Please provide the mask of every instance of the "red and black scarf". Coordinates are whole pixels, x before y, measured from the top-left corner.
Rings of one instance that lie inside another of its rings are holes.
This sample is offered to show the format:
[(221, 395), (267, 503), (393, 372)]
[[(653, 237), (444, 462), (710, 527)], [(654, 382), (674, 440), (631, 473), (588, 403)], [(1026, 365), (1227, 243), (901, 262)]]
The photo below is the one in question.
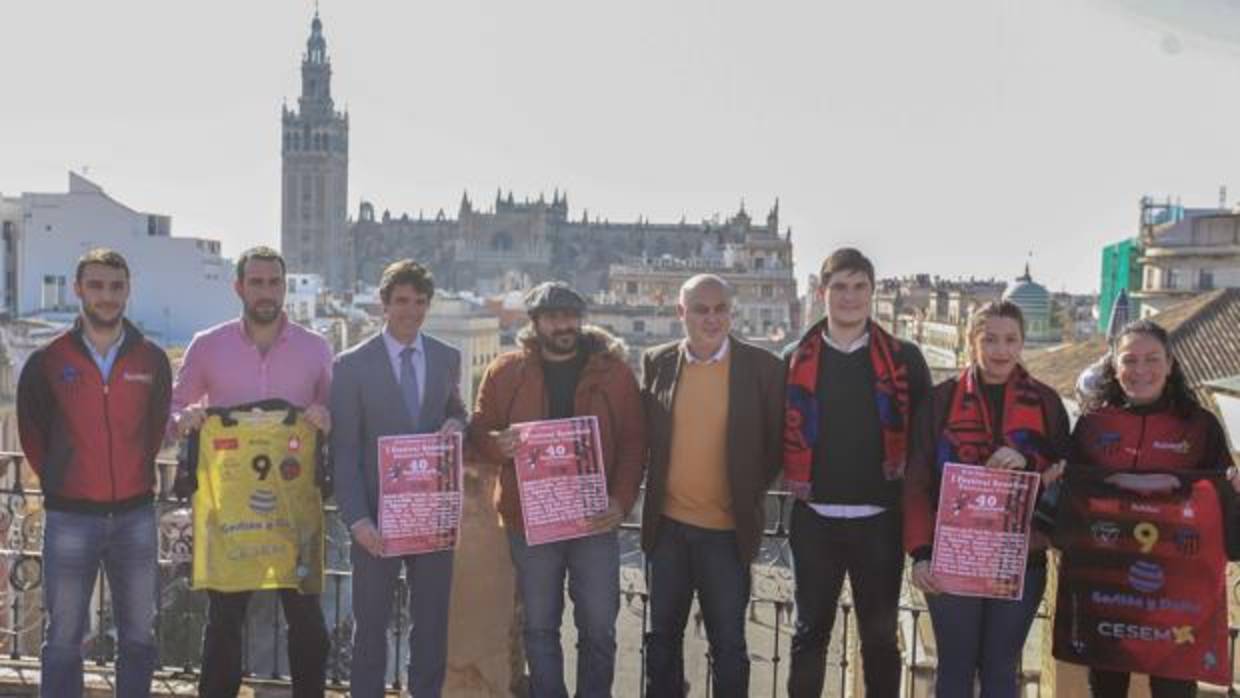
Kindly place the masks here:
[[(791, 355), (786, 386), (786, 415), (783, 452), (783, 475), (786, 487), (799, 499), (809, 500), (812, 490), (812, 473), (813, 453), (820, 434), (821, 396), (816, 395), (819, 362), (826, 343), (824, 337), (826, 322), (825, 318), (807, 333)], [(910, 404), (907, 367), (896, 360), (898, 341), (872, 321), (868, 326), (869, 337), (868, 348), (875, 379), (874, 387), (883, 442), (883, 472), (886, 479), (895, 481), (903, 476), (907, 451)]]
[(1019, 363), (1014, 368), (1004, 388), (1001, 439), (993, 433), (993, 419), (981, 385), (980, 370), (975, 366), (967, 367), (959, 378), (953, 394), (949, 412), (937, 445), (936, 464), (940, 469), (945, 462), (951, 462), (982, 466), (998, 447), (1005, 445), (1017, 450), (1027, 459), (1027, 469), (1040, 472), (1053, 462), (1052, 448), (1046, 436), (1046, 423), (1041, 396), (1034, 381)]

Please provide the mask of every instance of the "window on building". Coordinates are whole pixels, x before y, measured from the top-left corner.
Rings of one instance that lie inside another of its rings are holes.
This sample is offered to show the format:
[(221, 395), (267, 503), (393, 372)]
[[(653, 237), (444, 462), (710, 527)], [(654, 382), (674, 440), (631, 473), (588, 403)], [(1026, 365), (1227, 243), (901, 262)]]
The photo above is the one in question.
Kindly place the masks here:
[(626, 294), (638, 294), (638, 283), (634, 281), (630, 281), (625, 283), (625, 290)]
[(1180, 288), (1182, 281), (1182, 275), (1179, 270), (1172, 268), (1166, 270), (1163, 287), (1169, 290), (1172, 290)]
[(40, 301), (41, 308), (45, 310), (52, 310), (59, 309), (66, 304), (65, 292), (66, 290), (66, 280), (65, 276), (48, 275), (44, 275), (41, 292)]
[(756, 257), (754, 260), (754, 270), (761, 270), (765, 268), (766, 262), (766, 258), (762, 257)]
[(646, 329), (645, 320), (634, 320), (633, 325), (633, 329), (634, 333), (645, 333)]
[(1213, 290), (1215, 287), (1213, 270), (1202, 270), (1200, 271), (1198, 289), (1200, 290)]
[(770, 285), (763, 285), (761, 288), (761, 298), (772, 298), (774, 295), (774, 288)]

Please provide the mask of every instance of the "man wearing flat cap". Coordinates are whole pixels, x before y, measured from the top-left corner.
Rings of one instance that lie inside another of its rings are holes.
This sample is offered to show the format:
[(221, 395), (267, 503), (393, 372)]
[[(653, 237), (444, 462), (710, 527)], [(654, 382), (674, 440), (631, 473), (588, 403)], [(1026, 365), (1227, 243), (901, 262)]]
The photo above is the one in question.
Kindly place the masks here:
[[(626, 360), (627, 351), (622, 342), (600, 328), (581, 325), (587, 301), (563, 282), (546, 282), (532, 289), (525, 298), (531, 323), (518, 335), (519, 349), (499, 356), (489, 365), (480, 387), (468, 434), (484, 460), (501, 466), (497, 498), (503, 525), (507, 531), (524, 613), (523, 635), (532, 697), (566, 698), (560, 637), (566, 576), (579, 640), (576, 695), (580, 698), (610, 698), (616, 647), (615, 623), (619, 608), (619, 554), (617, 526), (635, 504), (643, 474), (646, 447), (644, 419), (637, 381)], [(524, 536), (518, 487), (512, 459), (518, 441), (510, 426), (514, 423), (591, 415), (598, 419), (610, 508), (595, 519), (592, 536), (530, 546)]]

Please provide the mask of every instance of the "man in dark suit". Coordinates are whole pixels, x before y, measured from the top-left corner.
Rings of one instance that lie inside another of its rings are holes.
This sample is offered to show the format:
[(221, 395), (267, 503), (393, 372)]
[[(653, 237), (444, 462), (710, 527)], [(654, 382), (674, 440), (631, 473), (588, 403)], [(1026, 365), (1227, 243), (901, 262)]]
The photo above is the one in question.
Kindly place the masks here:
[(644, 354), (642, 388), (650, 450), (646, 497), (643, 509), (642, 544), (649, 562), (651, 628), (645, 640), (648, 665), (646, 695), (659, 698), (684, 697), (683, 633), (695, 592), (705, 622), (712, 659), (714, 694), (723, 698), (748, 695), (749, 663), (745, 635), (745, 613), (750, 593), (750, 564), (759, 550), (765, 521), (763, 504), (767, 488), (780, 468), (784, 385), (782, 362), (771, 353), (731, 336), (732, 290), (721, 277), (701, 274), (684, 282), (677, 309), (685, 329), (686, 339), (650, 349)]
[(461, 369), (460, 351), (420, 331), (434, 293), (433, 278), (425, 268), (409, 259), (388, 265), (379, 284), (386, 325), (379, 335), (341, 354), (336, 360), (330, 402), (334, 424), (332, 439), (336, 495), (342, 517), (355, 541), (351, 548), (354, 627), (351, 682), (352, 695), (359, 698), (376, 698), (383, 695), (387, 653), (387, 632), (400, 565), (405, 565), (411, 611), (409, 689), (418, 698), (439, 698), (445, 677), (449, 602), (454, 554), (448, 551), (384, 559), (376, 523), (379, 436), (463, 430), (467, 414), (458, 388)]

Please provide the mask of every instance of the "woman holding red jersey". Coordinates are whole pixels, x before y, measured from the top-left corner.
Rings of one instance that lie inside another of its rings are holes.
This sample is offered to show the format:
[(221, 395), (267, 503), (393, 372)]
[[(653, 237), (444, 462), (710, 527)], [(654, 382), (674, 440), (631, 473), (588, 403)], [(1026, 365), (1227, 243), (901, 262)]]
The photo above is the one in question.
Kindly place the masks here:
[[(1167, 332), (1150, 320), (1130, 322), (1112, 341), (1112, 348), (1095, 391), (1085, 397), (1084, 412), (1073, 431), (1072, 464), (1118, 471), (1104, 480), (1136, 497), (1169, 492), (1181, 486), (1180, 479), (1166, 471), (1191, 470), (1225, 470), (1233, 487), (1240, 490), (1240, 478), (1232, 464), (1224, 432), (1216, 416), (1201, 407), (1188, 387), (1183, 371), (1171, 353)], [(1097, 698), (1128, 696), (1129, 673), (1090, 668), (1091, 694)], [(1150, 676), (1150, 687), (1153, 698), (1178, 698), (1196, 696), (1195, 681)]]

